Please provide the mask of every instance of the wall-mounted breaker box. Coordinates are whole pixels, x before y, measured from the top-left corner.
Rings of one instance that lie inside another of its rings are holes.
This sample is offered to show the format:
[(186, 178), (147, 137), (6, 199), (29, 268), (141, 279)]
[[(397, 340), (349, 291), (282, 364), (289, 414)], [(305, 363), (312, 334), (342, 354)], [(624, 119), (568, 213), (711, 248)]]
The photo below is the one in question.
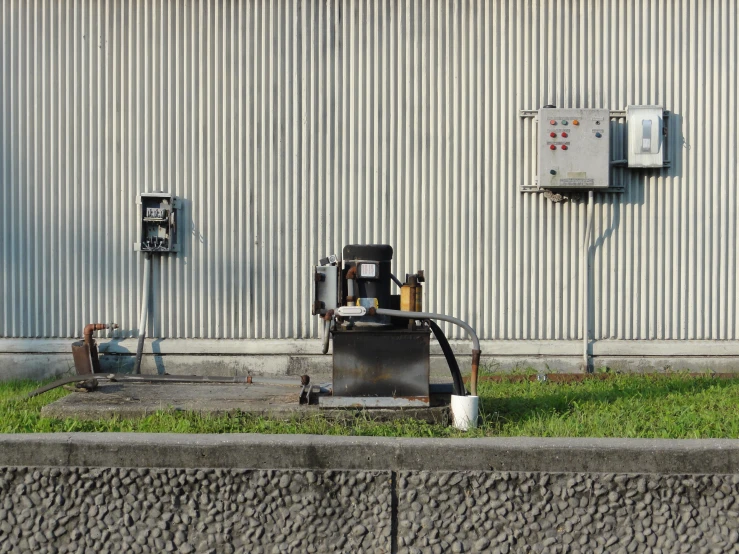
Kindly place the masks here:
[(338, 308), (337, 297), (338, 299), (338, 265), (330, 265), (314, 266), (314, 299), (312, 313), (314, 315), (321, 315), (325, 314), (330, 310), (334, 310)]
[(606, 109), (571, 109), (543, 108), (538, 111), (538, 187), (548, 189), (592, 189), (609, 187), (610, 157), (610, 112)]
[(663, 108), (659, 106), (637, 106), (629, 105), (626, 110), (626, 116), (628, 139), (627, 145), (628, 151), (627, 161), (628, 167), (641, 168), (659, 168), (665, 166), (665, 158), (664, 153), (665, 147), (666, 131), (663, 116)]
[(177, 232), (177, 220), (176, 215), (181, 203), (176, 197), (164, 192), (150, 192), (140, 194), (137, 198), (137, 203), (139, 207), (138, 219), (139, 227), (139, 239), (134, 245), (134, 251), (158, 253), (167, 253), (179, 251)]

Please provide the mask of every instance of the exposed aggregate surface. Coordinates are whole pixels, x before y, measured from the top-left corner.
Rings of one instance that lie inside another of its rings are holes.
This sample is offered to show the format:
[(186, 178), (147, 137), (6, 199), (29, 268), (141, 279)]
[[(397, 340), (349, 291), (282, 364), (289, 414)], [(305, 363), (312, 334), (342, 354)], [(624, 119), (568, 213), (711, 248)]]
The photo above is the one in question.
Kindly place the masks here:
[(739, 553), (739, 475), (649, 475), (558, 473), (400, 471), (394, 480), (391, 471), (354, 471), (82, 468), (45, 467), (41, 468), (0, 468), (0, 552), (50, 553), (79, 552), (205, 552), (248, 553), (311, 552), (402, 553), (483, 552), (500, 553), (680, 553)]
[(369, 472), (245, 470), (30, 468), (1, 468), (0, 473), (0, 552), (65, 553), (147, 552), (210, 553), (344, 552), (388, 552), (390, 543), (390, 473)]
[(515, 473), (472, 472), (468, 473), (401, 472), (399, 478), (399, 531), (398, 544), (400, 553), (482, 552), (501, 553), (664, 553), (739, 553), (739, 475), (717, 476)]

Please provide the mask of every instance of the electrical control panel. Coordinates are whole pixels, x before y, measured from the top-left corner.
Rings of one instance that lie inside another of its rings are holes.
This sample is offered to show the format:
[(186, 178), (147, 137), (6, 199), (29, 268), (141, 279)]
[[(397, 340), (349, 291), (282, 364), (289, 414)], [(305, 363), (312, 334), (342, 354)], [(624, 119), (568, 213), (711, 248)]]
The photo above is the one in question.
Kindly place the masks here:
[(137, 204), (139, 208), (139, 239), (134, 245), (134, 250), (138, 251), (156, 253), (167, 253), (179, 251), (177, 232), (177, 213), (180, 202), (176, 197), (164, 192), (151, 192), (140, 194), (137, 198)]
[(543, 189), (596, 189), (609, 187), (610, 159), (610, 112), (606, 109), (571, 109), (543, 108), (538, 111), (538, 188)]
[[(312, 315), (322, 315), (331, 310), (338, 308), (338, 266), (334, 263), (327, 265), (314, 266), (314, 297)], [(336, 261), (336, 257), (332, 256), (335, 262)]]
[(627, 159), (628, 167), (639, 168), (657, 168), (665, 166), (664, 148), (666, 136), (666, 128), (664, 123), (663, 110), (661, 106), (637, 106), (629, 105), (626, 111), (626, 117), (628, 133), (628, 154)]

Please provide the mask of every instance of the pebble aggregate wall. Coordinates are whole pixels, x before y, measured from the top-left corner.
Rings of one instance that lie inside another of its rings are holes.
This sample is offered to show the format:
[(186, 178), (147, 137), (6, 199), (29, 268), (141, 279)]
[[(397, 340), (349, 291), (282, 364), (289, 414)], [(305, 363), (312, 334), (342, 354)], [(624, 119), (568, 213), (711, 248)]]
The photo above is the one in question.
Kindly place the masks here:
[(75, 552), (168, 552), (193, 553), (347, 552), (370, 553), (389, 551), (391, 524), (390, 476), (371, 472), (165, 469), (5, 468), (0, 473), (0, 552), (70, 553)]
[(647, 476), (616, 474), (566, 474), (494, 472), (401, 472), (394, 491), (390, 472), (155, 469), (43, 468), (6, 468), (0, 471), (0, 552), (82, 552), (223, 552), (227, 553), (328, 552), (384, 553), (394, 551), (413, 553), (474, 552), (595, 552), (739, 552), (739, 476)]
[[(66, 553), (135, 552), (279, 553), (284, 552), (408, 553), (484, 552), (499, 553), (739, 553), (739, 441), (624, 441), (522, 440), (428, 441), (335, 437), (120, 436), (69, 435), (45, 437), (0, 436), (0, 552)], [(712, 465), (714, 474), (654, 472), (661, 463), (683, 470)], [(141, 467), (125, 467), (113, 462), (129, 463), (138, 458)], [(644, 472), (634, 472), (634, 464), (643, 464)], [(33, 457), (37, 464), (19, 464)], [(622, 465), (626, 472), (608, 471)]]
[(487, 552), (503, 554), (518, 552), (606, 553), (739, 552), (739, 476), (671, 476), (608, 474), (493, 473), (487, 472), (453, 473), (403, 472), (400, 478), (398, 514), (398, 544), (402, 552), (416, 553), (467, 552)]

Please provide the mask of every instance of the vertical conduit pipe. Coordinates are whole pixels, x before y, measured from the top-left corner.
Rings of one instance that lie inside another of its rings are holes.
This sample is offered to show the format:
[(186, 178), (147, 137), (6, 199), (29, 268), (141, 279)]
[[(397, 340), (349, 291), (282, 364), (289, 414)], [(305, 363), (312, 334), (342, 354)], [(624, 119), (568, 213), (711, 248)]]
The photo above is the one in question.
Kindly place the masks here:
[(588, 194), (588, 202), (586, 206), (587, 217), (584, 241), (582, 251), (582, 289), (583, 293), (582, 310), (583, 358), (583, 372), (587, 373), (589, 370), (589, 354), (588, 350), (589, 344), (589, 278), (589, 251), (592, 233), (594, 193), (591, 189)]
[(152, 253), (145, 253), (144, 260), (143, 292), (139, 323), (139, 335), (134, 368), (133, 371), (134, 374), (140, 374), (141, 359), (142, 359), (148, 316), (148, 309), (150, 293), (151, 267), (151, 263)]

